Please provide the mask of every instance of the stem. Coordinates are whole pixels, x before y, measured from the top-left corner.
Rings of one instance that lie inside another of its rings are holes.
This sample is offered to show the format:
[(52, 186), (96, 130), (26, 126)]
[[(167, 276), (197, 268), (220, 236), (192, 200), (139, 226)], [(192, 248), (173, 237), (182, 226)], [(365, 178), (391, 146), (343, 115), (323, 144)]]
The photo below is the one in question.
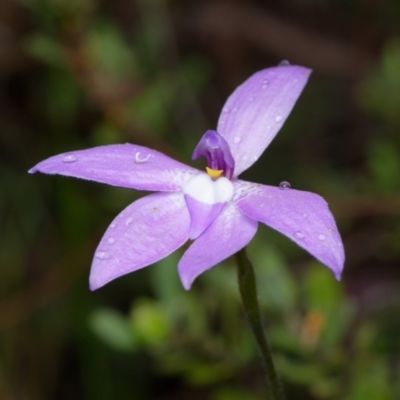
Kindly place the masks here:
[(284, 400), (285, 398), (282, 385), (274, 367), (273, 361), (269, 344), (265, 333), (263, 327), (261, 315), (257, 297), (256, 285), (254, 271), (252, 265), (246, 255), (245, 249), (241, 249), (235, 256), (238, 269), (238, 281), (245, 312), (247, 318), (254, 336), (258, 345), (262, 361), (265, 371), (268, 389), (270, 394), (271, 400)]

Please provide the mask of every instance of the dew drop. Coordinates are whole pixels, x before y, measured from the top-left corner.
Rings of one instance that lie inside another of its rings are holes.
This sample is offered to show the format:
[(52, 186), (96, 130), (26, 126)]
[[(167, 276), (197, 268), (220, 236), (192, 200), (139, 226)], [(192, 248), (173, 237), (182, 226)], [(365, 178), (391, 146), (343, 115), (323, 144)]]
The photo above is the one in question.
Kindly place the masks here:
[(241, 141), (241, 137), (238, 136), (234, 138), (234, 142), (235, 144), (239, 144)]
[(111, 244), (115, 243), (115, 239), (111, 237), (110, 238), (109, 237), (107, 241), (110, 245)]
[(66, 163), (72, 163), (76, 161), (77, 159), (77, 157), (73, 154), (68, 154), (63, 157), (62, 161)]
[(95, 257), (102, 260), (107, 259), (109, 258), (109, 254), (108, 253), (103, 251), (100, 251), (95, 253)]
[(149, 154), (146, 156), (145, 157), (141, 157), (140, 152), (137, 152), (135, 155), (135, 163), (144, 163), (148, 161), (150, 159), (151, 155)]
[(286, 181), (283, 181), (279, 184), (279, 188), (282, 189), (289, 189), (291, 188), (291, 184), (290, 183)]
[(283, 60), (277, 65), (280, 66), (286, 66), (290, 65), (290, 62), (287, 60)]
[(279, 115), (275, 117), (275, 121), (278, 122), (282, 121), (283, 117)]
[(318, 238), (320, 241), (324, 241), (326, 237), (325, 236), (324, 234), (320, 234), (319, 233)]
[(125, 225), (127, 225), (127, 226), (132, 223), (133, 219), (134, 218), (128, 218), (127, 220), (126, 218)]
[(296, 231), (294, 234), (295, 238), (299, 239), (303, 239), (304, 238), (304, 234), (300, 231)]

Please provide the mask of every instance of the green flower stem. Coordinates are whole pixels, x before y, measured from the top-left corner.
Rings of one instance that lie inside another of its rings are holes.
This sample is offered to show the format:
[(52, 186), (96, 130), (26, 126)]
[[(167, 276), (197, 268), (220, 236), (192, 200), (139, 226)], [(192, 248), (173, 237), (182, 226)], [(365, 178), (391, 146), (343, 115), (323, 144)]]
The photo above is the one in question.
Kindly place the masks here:
[(271, 400), (284, 400), (285, 398), (282, 385), (274, 367), (273, 361), (269, 344), (264, 331), (260, 310), (258, 302), (255, 278), (253, 267), (246, 255), (245, 249), (241, 249), (235, 256), (237, 262), (238, 272), (238, 282), (246, 316), (259, 348), (262, 361), (265, 370), (267, 383)]

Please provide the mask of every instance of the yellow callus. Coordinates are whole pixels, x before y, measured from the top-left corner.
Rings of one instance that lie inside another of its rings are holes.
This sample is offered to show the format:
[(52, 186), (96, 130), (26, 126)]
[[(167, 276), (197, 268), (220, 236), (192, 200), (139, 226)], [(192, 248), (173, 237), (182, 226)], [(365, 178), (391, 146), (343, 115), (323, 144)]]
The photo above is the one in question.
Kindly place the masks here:
[(216, 179), (214, 178), (218, 178), (222, 175), (223, 171), (224, 170), (216, 170), (206, 167), (206, 170), (210, 177)]

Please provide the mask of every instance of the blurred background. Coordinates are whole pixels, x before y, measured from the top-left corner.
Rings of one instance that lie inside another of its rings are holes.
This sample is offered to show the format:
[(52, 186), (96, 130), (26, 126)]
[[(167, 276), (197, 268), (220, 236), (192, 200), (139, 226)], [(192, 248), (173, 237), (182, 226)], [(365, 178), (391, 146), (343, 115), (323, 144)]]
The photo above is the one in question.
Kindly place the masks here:
[(204, 130), (214, 128), (224, 101), (234, 88), (255, 71), (279, 63), (282, 59), (312, 68), (314, 73), (285, 125), (258, 162), (242, 178), (274, 186), (287, 179), (294, 188), (316, 192), (327, 198), (343, 237), (347, 259), (341, 283), (336, 282), (328, 270), (286, 238), (261, 225), (248, 250), (256, 270), (260, 298), (277, 365), (290, 400), (379, 400), (400, 399), (400, 100), (400, 2), (396, 0), (224, 0), (0, 0), (0, 399), (5, 400), (94, 400), (157, 399), (264, 400), (265, 388), (257, 351), (242, 312), (232, 259), (202, 275), (189, 292), (183, 291), (175, 268), (183, 249), (152, 266), (119, 279), (93, 293), (88, 290), (88, 276), (93, 252), (108, 224), (121, 210), (144, 193), (56, 176), (28, 175), (26, 171), (39, 161), (54, 154), (106, 144), (130, 142), (154, 148), (186, 163)]

